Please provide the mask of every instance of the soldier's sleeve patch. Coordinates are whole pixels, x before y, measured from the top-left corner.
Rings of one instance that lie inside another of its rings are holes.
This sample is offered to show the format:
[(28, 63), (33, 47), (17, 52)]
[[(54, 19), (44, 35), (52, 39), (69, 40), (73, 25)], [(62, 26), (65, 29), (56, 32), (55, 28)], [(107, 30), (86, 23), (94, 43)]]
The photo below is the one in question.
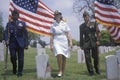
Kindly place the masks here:
[(23, 24), (21, 23), (19, 23), (18, 26), (23, 27)]

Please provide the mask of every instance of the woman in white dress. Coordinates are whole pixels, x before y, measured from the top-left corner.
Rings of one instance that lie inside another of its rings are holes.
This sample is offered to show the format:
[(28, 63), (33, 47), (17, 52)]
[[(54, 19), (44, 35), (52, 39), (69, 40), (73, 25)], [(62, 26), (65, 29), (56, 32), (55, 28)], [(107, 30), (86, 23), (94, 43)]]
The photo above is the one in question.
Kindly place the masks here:
[(60, 77), (63, 75), (65, 67), (66, 62), (66, 58), (69, 58), (70, 53), (69, 55), (70, 49), (71, 47), (72, 49), (72, 41), (70, 31), (70, 29), (66, 22), (62, 19), (62, 13), (58, 11), (55, 11), (54, 16), (55, 21), (52, 26), (51, 29), (52, 37), (51, 35), (50, 42), (50, 46), (51, 50), (54, 50), (55, 55), (57, 59), (59, 71), (57, 76)]

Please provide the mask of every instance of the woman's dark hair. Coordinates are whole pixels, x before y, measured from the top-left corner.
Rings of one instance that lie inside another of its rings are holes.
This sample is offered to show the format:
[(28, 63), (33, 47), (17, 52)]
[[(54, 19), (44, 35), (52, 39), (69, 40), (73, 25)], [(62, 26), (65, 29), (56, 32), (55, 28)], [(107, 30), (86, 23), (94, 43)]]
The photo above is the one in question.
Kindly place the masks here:
[(59, 15), (61, 15), (61, 21), (62, 19), (62, 13), (57, 10), (54, 12), (54, 20), (56, 20), (55, 17)]

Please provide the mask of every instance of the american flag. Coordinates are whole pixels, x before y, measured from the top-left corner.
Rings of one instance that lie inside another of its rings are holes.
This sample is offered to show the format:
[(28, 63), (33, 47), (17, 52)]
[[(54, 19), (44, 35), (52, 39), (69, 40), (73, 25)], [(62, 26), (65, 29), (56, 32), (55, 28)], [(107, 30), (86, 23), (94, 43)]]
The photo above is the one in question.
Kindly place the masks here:
[(114, 3), (114, 0), (96, 0), (94, 6), (95, 4), (95, 15), (96, 21), (102, 24), (109, 26), (120, 26), (120, 15), (117, 8), (115, 7), (113, 3)]
[(50, 34), (50, 30), (51, 24), (52, 24), (54, 19), (52, 18), (54, 18), (53, 14), (55, 13), (43, 3), (42, 4), (41, 0), (10, 0), (10, 4), (9, 13), (11, 16), (11, 12), (14, 10), (17, 10), (20, 14), (20, 15), (19, 19), (25, 21), (27, 26), (27, 29), (32, 32), (39, 34), (47, 35), (49, 36)]
[(106, 26), (108, 26), (106, 28), (110, 33), (111, 37), (115, 40), (115, 42), (119, 43), (120, 41), (120, 26), (119, 28), (120, 24), (120, 15), (118, 10), (114, 5), (114, 0), (96, 0), (94, 4), (95, 6), (95, 17), (97, 22)]

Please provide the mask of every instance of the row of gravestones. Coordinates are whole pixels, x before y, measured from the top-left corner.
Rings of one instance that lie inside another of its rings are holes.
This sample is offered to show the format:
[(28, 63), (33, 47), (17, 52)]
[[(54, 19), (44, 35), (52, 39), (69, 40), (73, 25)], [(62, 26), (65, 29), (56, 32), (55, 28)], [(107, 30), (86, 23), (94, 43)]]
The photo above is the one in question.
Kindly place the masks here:
[[(113, 51), (114, 50), (118, 47), (120, 46), (115, 47), (117, 46), (99, 46), (99, 51), (101, 54), (106, 53), (110, 52), (108, 51)], [(75, 46), (74, 45), (72, 50), (75, 51), (79, 49), (81, 47)]]
[[(78, 63), (85, 63), (85, 58), (84, 51), (83, 50), (79, 48), (77, 51), (77, 55)], [(102, 53), (107, 53), (111, 51), (116, 50), (116, 47), (107, 46), (109, 47), (104, 46), (100, 46), (99, 49), (99, 53), (104, 54)]]
[(102, 54), (107, 53), (111, 51), (116, 50), (117, 47), (113, 46), (99, 46), (99, 53), (100, 53)]

